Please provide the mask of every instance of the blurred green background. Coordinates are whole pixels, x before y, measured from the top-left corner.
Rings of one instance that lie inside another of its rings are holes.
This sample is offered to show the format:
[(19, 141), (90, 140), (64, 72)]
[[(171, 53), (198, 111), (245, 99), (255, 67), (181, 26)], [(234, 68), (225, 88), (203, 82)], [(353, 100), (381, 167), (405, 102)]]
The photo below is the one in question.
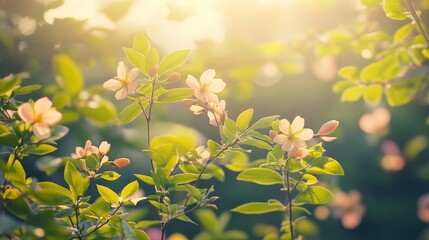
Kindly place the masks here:
[[(205, 1), (191, 0), (92, 0), (0, 0), (0, 76), (4, 77), (11, 73), (29, 73), (22, 85), (41, 84), (45, 87), (32, 98), (55, 95), (58, 88), (52, 69), (52, 57), (58, 54), (66, 54), (75, 61), (83, 73), (86, 91), (75, 97), (84, 100), (100, 97), (113, 99), (111, 94), (100, 87), (103, 82), (116, 75), (117, 61), (127, 61), (120, 47), (130, 47), (135, 33), (143, 32), (160, 51), (162, 57), (173, 50), (191, 49), (191, 56), (186, 65), (181, 68), (182, 80), (179, 84), (183, 86), (187, 73), (199, 77), (204, 70), (211, 68), (227, 83), (227, 88), (220, 96), (227, 101), (228, 115), (233, 119), (243, 110), (253, 106), (256, 118), (277, 114), (290, 120), (299, 115), (306, 119), (306, 126), (316, 130), (325, 122), (331, 119), (340, 121), (337, 141), (325, 145), (329, 154), (341, 163), (346, 173), (344, 177), (323, 179), (338, 192), (359, 191), (365, 211), (363, 215), (355, 216), (356, 224), (346, 225), (329, 207), (329, 216), (314, 214), (300, 227), (308, 239), (429, 239), (429, 220), (425, 211), (429, 208), (428, 199), (419, 208), (418, 199), (429, 192), (428, 96), (417, 96), (416, 100), (404, 106), (391, 108), (383, 101), (376, 106), (364, 102), (342, 103), (339, 95), (333, 93), (332, 87), (339, 78), (335, 73), (342, 67), (348, 65), (364, 66), (373, 60), (375, 49), (366, 49), (357, 36), (365, 32), (380, 31), (391, 34), (405, 23), (387, 18), (379, 5), (372, 6), (370, 1), (346, 0), (209, 0)], [(79, 111), (66, 125), (72, 130), (60, 143), (56, 156), (66, 156), (90, 139), (96, 144), (104, 140), (111, 142), (113, 155), (130, 157), (133, 166), (121, 170), (123, 183), (135, 180), (132, 173), (148, 173), (150, 168), (148, 160), (140, 150), (145, 146), (143, 121), (135, 121), (130, 125), (119, 127), (113, 123), (94, 122)], [(234, 181), (236, 173), (226, 170), (226, 182), (211, 181), (206, 183), (215, 185), (220, 213), (248, 201), (264, 201), (270, 198), (283, 198), (275, 189)], [(193, 128), (199, 135), (201, 145), (204, 138), (218, 138), (217, 129), (209, 125), (205, 117), (195, 116), (184, 106), (179, 104), (155, 109), (156, 119), (159, 123), (157, 133), (181, 131), (185, 128)], [(282, 219), (278, 213), (257, 216), (233, 214), (227, 229), (237, 229), (247, 232), (252, 239), (260, 239), (261, 224), (276, 226)], [(42, 180), (49, 178), (64, 184), (61, 174), (47, 175), (36, 167), (37, 157), (23, 162), (29, 174)], [(180, 232), (191, 238), (200, 231), (199, 227), (183, 223), (174, 223), (169, 233)], [(415, 1), (421, 12), (423, 23), (429, 20), (428, 1)], [(154, 215), (145, 204), (137, 215), (149, 218)], [(252, 155), (252, 160), (265, 157), (256, 150)], [(114, 102), (118, 112), (125, 106), (124, 102)], [(73, 110), (73, 101), (62, 110)]]

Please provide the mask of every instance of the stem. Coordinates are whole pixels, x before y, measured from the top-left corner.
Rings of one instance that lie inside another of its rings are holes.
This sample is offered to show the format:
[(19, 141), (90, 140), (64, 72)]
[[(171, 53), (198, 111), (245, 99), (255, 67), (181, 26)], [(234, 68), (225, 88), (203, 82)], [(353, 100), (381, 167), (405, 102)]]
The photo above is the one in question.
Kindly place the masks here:
[(428, 48), (429, 46), (429, 37), (424, 29), (424, 27), (422, 23), (422, 21), (420, 17), (417, 13), (415, 8), (412, 2), (412, 0), (406, 0), (408, 7), (409, 10), (415, 23), (416, 23), (418, 27), (426, 42)]
[(293, 221), (292, 209), (292, 205), (291, 192), (289, 178), (289, 172), (290, 171), (286, 170), (286, 178), (287, 192), (288, 210), (289, 224), (289, 228), (291, 235), (291, 239), (294, 240), (294, 233), (293, 224), (292, 219)]
[(110, 214), (109, 215), (108, 219), (106, 219), (106, 221), (100, 224), (98, 221), (94, 228), (94, 229), (87, 233), (81, 236), (79, 236), (79, 239), (85, 238), (87, 236), (93, 233), (108, 223), (110, 220), (122, 206), (122, 202), (120, 202), (120, 203), (114, 211)]

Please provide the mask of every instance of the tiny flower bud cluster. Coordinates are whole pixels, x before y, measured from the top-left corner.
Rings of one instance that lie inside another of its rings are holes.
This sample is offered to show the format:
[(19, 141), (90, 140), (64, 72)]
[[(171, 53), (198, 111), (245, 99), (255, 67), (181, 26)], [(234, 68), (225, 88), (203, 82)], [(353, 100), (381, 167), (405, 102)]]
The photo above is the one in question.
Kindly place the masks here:
[(72, 153), (71, 156), (74, 159), (80, 159), (83, 163), (85, 162), (85, 158), (93, 154), (97, 155), (96, 156), (99, 160), (101, 165), (107, 164), (118, 167), (123, 168), (121, 167), (125, 167), (130, 164), (130, 160), (126, 158), (119, 158), (113, 161), (109, 162), (109, 158), (107, 155), (110, 150), (110, 148), (111, 144), (106, 141), (102, 141), (99, 147), (93, 146), (91, 141), (87, 140), (84, 147), (76, 147), (75, 153)]

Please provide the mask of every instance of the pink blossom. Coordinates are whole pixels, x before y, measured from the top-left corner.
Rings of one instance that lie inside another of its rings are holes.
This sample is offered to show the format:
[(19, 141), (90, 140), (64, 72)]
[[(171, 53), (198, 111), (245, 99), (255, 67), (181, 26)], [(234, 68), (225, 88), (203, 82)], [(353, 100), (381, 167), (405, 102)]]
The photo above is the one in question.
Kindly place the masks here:
[(194, 77), (192, 75), (188, 75), (186, 82), (188, 86), (194, 90), (194, 96), (199, 100), (205, 103), (205, 102), (214, 103), (218, 103), (219, 99), (215, 93), (221, 92), (226, 86), (225, 82), (221, 79), (215, 79), (215, 70), (209, 69), (204, 72), (201, 76), (199, 81)]
[(18, 107), (18, 114), (22, 120), (26, 123), (31, 124), (33, 132), (35, 136), (41, 139), (48, 139), (51, 135), (51, 131), (50, 127), (56, 124), (60, 121), (62, 117), (61, 113), (52, 108), (52, 103), (46, 96), (37, 100), (33, 105), (28, 102), (24, 103)]
[(116, 91), (115, 98), (118, 100), (124, 99), (129, 93), (133, 93), (136, 89), (137, 87), (137, 83), (136, 78), (139, 72), (140, 71), (136, 68), (131, 69), (128, 73), (128, 67), (122, 61), (118, 63), (117, 71), (117, 75), (114, 79), (110, 79), (103, 84), (103, 87), (111, 91)]

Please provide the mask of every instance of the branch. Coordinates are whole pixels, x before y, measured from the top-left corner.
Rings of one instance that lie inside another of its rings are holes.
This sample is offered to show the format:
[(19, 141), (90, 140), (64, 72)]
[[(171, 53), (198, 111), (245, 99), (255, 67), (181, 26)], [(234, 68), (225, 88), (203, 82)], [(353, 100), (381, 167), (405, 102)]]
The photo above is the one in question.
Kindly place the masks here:
[(412, 2), (412, 0), (406, 0), (408, 7), (409, 10), (415, 23), (416, 23), (418, 27), (426, 42), (428, 49), (429, 47), (429, 37), (424, 28), (422, 21), (420, 17), (417, 13), (415, 8)]

